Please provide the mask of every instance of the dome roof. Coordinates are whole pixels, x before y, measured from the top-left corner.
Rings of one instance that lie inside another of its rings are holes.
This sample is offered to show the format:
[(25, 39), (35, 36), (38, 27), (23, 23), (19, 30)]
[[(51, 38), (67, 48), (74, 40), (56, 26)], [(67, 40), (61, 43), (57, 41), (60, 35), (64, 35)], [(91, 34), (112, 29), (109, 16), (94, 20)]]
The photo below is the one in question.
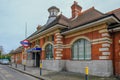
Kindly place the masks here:
[(59, 11), (58, 12), (60, 11), (59, 8), (55, 7), (57, 6), (53, 6), (49, 8), (48, 11), (50, 12), (51, 9), (55, 9)]

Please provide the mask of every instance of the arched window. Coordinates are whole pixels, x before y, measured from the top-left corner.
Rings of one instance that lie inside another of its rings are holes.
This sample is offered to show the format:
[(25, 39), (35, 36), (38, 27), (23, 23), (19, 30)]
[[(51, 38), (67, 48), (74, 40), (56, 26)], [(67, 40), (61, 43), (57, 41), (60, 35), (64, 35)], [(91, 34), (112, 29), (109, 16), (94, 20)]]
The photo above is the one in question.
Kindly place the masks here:
[(91, 45), (89, 41), (85, 39), (81, 39), (77, 40), (77, 41), (73, 43), (72, 48), (72, 59), (75, 60), (90, 60), (91, 58)]
[(50, 44), (49, 44), (45, 47), (46, 59), (53, 59), (53, 46)]

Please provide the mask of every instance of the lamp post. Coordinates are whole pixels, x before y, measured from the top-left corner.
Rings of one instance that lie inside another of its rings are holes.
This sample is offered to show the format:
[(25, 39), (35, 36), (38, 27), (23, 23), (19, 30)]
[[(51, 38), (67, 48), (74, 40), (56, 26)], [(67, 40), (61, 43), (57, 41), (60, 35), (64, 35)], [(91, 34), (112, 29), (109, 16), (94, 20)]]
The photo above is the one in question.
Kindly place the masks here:
[(24, 67), (24, 72), (26, 69), (26, 58), (25, 60), (26, 56), (26, 50), (29, 46), (29, 44), (30, 44), (28, 40), (24, 40), (20, 42), (24, 48), (25, 49), (24, 53), (23, 57), (24, 55), (24, 65), (23, 63)]
[(17, 69), (17, 55), (15, 56), (16, 58), (16, 64), (15, 65)]
[(26, 49), (25, 47), (24, 56), (24, 72), (26, 69), (26, 56), (27, 58), (26, 53)]

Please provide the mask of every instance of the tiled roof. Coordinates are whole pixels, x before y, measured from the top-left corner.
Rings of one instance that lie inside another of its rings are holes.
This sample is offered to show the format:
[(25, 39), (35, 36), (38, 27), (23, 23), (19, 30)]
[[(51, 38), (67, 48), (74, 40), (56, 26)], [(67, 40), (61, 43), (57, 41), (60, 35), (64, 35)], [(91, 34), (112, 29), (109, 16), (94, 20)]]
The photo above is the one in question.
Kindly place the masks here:
[(16, 49), (17, 50), (12, 51), (11, 55), (12, 54), (21, 53), (23, 49), (23, 47), (21, 46)]
[(117, 17), (113, 14), (107, 14), (105, 15), (104, 15), (95, 19), (89, 21), (82, 24), (78, 24), (80, 25), (73, 27), (66, 29), (68, 28), (61, 30), (61, 33), (64, 32), (74, 29), (87, 24), (97, 21), (101, 19), (106, 18), (110, 16), (112, 16)]
[(12, 50), (8, 53), (11, 54), (15, 53), (14, 52), (14, 50)]
[(36, 31), (31, 35), (26, 39), (28, 39), (33, 36), (41, 32), (42, 32), (47, 29), (50, 28), (55, 25), (58, 24), (66, 26), (68, 26), (69, 19), (63, 15), (61, 14), (58, 16), (57, 17), (54, 21), (47, 25), (42, 26), (42, 28), (38, 31)]
[(63, 25), (68, 26), (68, 21), (70, 20), (63, 15), (61, 13), (54, 21), (47, 25), (44, 25), (42, 29), (39, 31), (41, 32), (57, 24), (59, 24)]
[(93, 7), (83, 12), (81, 12), (81, 14), (75, 18), (73, 19), (69, 19), (63, 15), (61, 13), (59, 16), (58, 15), (56, 19), (49, 24), (43, 26), (40, 30), (35, 32), (31, 35), (27, 38), (29, 38), (33, 36), (46, 30), (47, 29), (48, 29), (57, 24), (63, 25), (67, 27), (60, 32), (62, 32), (73, 29), (74, 28), (78, 27), (85, 24), (89, 23), (93, 21), (98, 20), (102, 18), (106, 17), (112, 14), (116, 16), (114, 17), (118, 17), (120, 20), (120, 8), (116, 10), (109, 12), (105, 14), (104, 14), (97, 10)]
[(100, 12), (93, 7), (81, 13), (81, 15), (80, 15), (75, 19), (71, 19), (70, 25), (71, 29), (72, 27), (76, 27), (77, 26), (88, 22), (94, 20), (103, 16), (104, 16), (104, 14)]
[(116, 9), (105, 14), (115, 14), (120, 20), (120, 8), (119, 8), (117, 9)]

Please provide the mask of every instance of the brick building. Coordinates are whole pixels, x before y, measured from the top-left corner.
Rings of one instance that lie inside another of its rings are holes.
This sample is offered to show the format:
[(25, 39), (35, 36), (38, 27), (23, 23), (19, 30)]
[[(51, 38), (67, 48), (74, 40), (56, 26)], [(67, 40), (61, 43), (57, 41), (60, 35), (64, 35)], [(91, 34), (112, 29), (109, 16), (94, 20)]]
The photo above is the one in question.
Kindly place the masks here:
[(22, 64), (22, 59), (24, 58), (22, 58), (24, 50), (25, 49), (21, 46), (19, 47), (15, 50), (13, 50), (10, 52), (11, 56), (11, 62), (13, 63)]
[(38, 47), (42, 48), (41, 56), (40, 57), (40, 53), (36, 52), (27, 53), (29, 58), (27, 64), (28, 65), (35, 66), (39, 66), (39, 61), (41, 57), (42, 60), (43, 68), (45, 69), (57, 71), (65, 70), (66, 71), (73, 72), (84, 73), (84, 69), (87, 65), (88, 66), (90, 71), (90, 75), (104, 76), (119, 75), (120, 75), (120, 9), (117, 9), (113, 11), (107, 13), (103, 13), (97, 10), (93, 7), (88, 9), (89, 10), (82, 11), (82, 7), (76, 2), (73, 2), (75, 3), (71, 6), (72, 16), (73, 17), (69, 18), (65, 17), (63, 14), (59, 14), (60, 10), (57, 7), (53, 6), (48, 9), (49, 15), (48, 20), (46, 24), (42, 26), (39, 25), (36, 32), (35, 32), (26, 39), (29, 40), (31, 44), (30, 48), (28, 48), (28, 50), (32, 48)]

